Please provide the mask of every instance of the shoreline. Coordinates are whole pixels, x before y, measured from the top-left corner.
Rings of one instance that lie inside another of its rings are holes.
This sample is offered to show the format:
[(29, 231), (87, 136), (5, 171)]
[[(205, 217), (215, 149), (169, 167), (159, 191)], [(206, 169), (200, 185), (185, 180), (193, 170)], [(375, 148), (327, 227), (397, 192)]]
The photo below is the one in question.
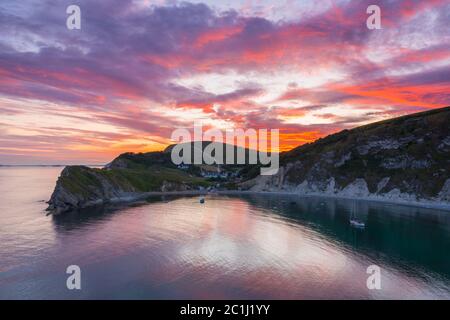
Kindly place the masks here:
[(107, 202), (133, 202), (141, 200), (151, 196), (162, 196), (166, 195), (169, 196), (208, 195), (278, 195), (302, 197), (315, 197), (332, 199), (351, 200), (364, 201), (394, 205), (399, 205), (411, 207), (450, 211), (450, 204), (433, 202), (434, 201), (411, 201), (387, 199), (379, 197), (355, 197), (329, 194), (313, 193), (304, 194), (286, 191), (269, 191), (227, 190), (208, 191), (206, 190), (193, 190), (189, 191), (167, 191), (163, 192), (161, 191), (147, 192), (132, 198), (132, 197), (112, 199)]
[[(262, 195), (266, 194), (273, 195), (285, 195), (301, 197), (315, 197), (332, 199), (351, 200), (363, 201), (381, 203), (395, 205), (401, 205), (411, 207), (433, 209), (448, 211), (450, 211), (450, 203), (438, 203), (431, 201), (424, 202), (416, 201), (396, 200), (379, 197), (355, 197), (347, 196), (322, 193), (312, 193), (304, 194), (286, 191), (224, 191), (223, 195), (227, 193), (236, 194), (258, 194)], [(217, 192), (221, 194), (221, 191)]]
[(154, 196), (179, 196), (234, 195), (269, 195), (288, 196), (301, 198), (312, 197), (329, 199), (363, 201), (389, 205), (396, 205), (419, 208), (438, 210), (445, 211), (450, 213), (450, 203), (442, 203), (430, 201), (410, 201), (399, 199), (387, 199), (379, 196), (357, 197), (336, 194), (320, 193), (301, 193), (289, 191), (263, 191), (241, 190), (217, 190), (213, 191), (203, 190), (188, 190), (184, 191), (156, 191), (140, 193), (127, 194), (122, 196), (109, 199), (104, 199), (92, 200), (80, 206), (66, 209), (60, 208), (47, 208), (48, 214), (58, 215), (75, 210), (85, 209), (110, 204), (129, 204), (144, 201), (148, 198)]

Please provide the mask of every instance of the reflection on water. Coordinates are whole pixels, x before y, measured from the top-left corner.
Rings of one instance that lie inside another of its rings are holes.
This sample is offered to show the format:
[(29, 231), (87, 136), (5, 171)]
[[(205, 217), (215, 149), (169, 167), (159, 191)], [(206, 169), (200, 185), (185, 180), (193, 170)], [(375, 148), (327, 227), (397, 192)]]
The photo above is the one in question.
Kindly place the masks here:
[[(45, 203), (38, 201), (48, 198), (60, 169), (50, 168), (2, 168), (0, 172), (0, 181), (8, 181), (9, 188), (3, 182), (0, 186), (0, 298), (55, 298), (59, 299), (138, 298), (282, 298), (293, 299), (316, 298), (450, 298), (450, 216), (448, 212), (357, 201), (279, 196), (208, 196), (204, 204), (200, 204), (197, 197), (155, 197), (150, 201), (126, 207), (96, 208), (59, 216), (44, 216)], [(68, 291), (65, 286), (65, 268), (72, 264), (80, 265), (82, 272), (82, 291)], [(372, 264), (380, 265), (382, 272), (382, 290), (368, 290), (366, 286), (366, 268)], [(364, 230), (353, 229), (348, 223), (351, 216), (363, 221), (367, 224)]]

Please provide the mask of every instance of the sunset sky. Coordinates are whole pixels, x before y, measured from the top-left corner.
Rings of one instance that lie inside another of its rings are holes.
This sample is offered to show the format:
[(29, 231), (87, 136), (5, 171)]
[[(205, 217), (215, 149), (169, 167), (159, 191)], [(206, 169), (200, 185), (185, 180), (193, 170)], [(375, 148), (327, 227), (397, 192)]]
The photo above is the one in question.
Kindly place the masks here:
[[(171, 132), (177, 128), (192, 128), (194, 120), (202, 120), (205, 126), (217, 128), (279, 128), (281, 149), (285, 150), (346, 128), (418, 111), (450, 105), (450, 0), (391, 1), (235, 0), (178, 2), (159, 0), (58, 1), (30, 0), (1, 0), (0, 8), (0, 164), (103, 164), (125, 151), (139, 152), (160, 150), (170, 143)], [(382, 30), (369, 30), (366, 26), (367, 8), (371, 3), (381, 7)], [(76, 3), (81, 9), (81, 30), (66, 29), (66, 7)]]

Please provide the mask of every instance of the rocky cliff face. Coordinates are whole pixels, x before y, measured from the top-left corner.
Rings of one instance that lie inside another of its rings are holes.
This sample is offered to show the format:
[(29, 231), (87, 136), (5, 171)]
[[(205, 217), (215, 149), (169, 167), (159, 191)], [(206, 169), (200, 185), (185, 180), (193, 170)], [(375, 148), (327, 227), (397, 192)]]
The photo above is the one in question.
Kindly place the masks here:
[(50, 200), (48, 210), (56, 214), (72, 210), (110, 202), (136, 200), (144, 197), (150, 192), (184, 191), (194, 189), (200, 186), (205, 186), (206, 182), (200, 178), (190, 176), (187, 174), (171, 168), (157, 166), (153, 164), (147, 167), (136, 161), (124, 160), (119, 157), (116, 162), (103, 169), (95, 169), (82, 166), (68, 166), (62, 171)]
[(434, 202), (450, 203), (450, 108), (443, 108), (371, 124), (350, 130), (346, 130), (319, 140), (311, 144), (305, 145), (283, 154), (281, 158), (282, 167), (277, 175), (269, 177), (260, 176), (243, 183), (242, 188), (258, 191), (287, 191), (302, 194), (321, 194), (360, 198), (372, 198), (395, 201)]
[(49, 210), (59, 213), (75, 208), (81, 208), (103, 203), (104, 201), (124, 198), (133, 196), (138, 191), (131, 184), (114, 182), (101, 172), (101, 171), (82, 166), (67, 166), (62, 172), (58, 180), (54, 191), (49, 202)]

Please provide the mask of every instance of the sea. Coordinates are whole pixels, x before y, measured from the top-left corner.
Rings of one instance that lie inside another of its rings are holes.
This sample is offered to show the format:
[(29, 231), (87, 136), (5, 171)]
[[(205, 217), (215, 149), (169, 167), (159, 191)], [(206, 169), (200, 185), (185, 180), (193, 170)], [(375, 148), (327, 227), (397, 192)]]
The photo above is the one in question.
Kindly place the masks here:
[[(197, 196), (156, 196), (139, 203), (104, 206), (58, 215), (49, 215), (45, 209), (62, 167), (0, 167), (0, 299), (450, 299), (450, 211), (366, 201), (282, 195), (207, 195), (203, 204)], [(350, 225), (350, 219), (364, 223), (364, 228)]]

